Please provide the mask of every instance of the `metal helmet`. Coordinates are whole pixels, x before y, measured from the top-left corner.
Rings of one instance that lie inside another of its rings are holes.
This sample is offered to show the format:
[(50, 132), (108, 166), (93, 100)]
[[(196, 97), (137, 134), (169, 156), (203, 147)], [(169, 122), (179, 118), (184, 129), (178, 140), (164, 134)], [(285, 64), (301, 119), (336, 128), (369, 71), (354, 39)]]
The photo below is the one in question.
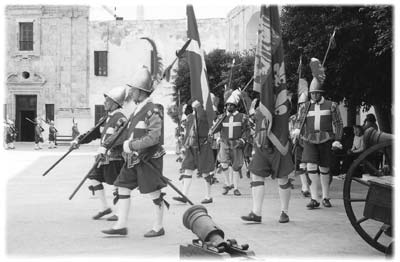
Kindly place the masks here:
[(298, 104), (303, 103), (307, 101), (308, 101), (308, 84), (306, 80), (302, 78), (300, 78), (298, 84)]
[(136, 88), (150, 93), (153, 91), (152, 82), (152, 77), (147, 67), (145, 66), (144, 66), (138, 70), (134, 75), (132, 81), (130, 81), (127, 85), (132, 88)]
[(125, 87), (122, 86), (118, 86), (104, 93), (104, 96), (109, 98), (112, 100), (121, 107), (122, 107), (123, 103), (124, 103), (126, 91), (125, 93)]
[(310, 93), (315, 92), (325, 92), (322, 88), (322, 86), (320, 82), (316, 77), (314, 77), (311, 82), (310, 85), (309, 91)]

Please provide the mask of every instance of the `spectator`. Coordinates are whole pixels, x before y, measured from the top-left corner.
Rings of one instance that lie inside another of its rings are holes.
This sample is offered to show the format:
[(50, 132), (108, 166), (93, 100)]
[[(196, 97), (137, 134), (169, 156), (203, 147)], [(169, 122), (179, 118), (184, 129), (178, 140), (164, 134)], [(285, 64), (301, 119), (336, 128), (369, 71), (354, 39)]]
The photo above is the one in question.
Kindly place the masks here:
[(77, 122), (73, 122), (72, 131), (72, 140), (76, 140), (74, 139), (80, 135), (80, 133), (78, 129), (78, 124)]
[(363, 131), (365, 132), (366, 129), (370, 127), (372, 127), (376, 130), (379, 130), (377, 125), (376, 122), (377, 121), (375, 115), (371, 113), (369, 114), (367, 114), (365, 121), (364, 119)]
[[(363, 138), (363, 127), (359, 125), (355, 125), (353, 128), (354, 132), (354, 136), (352, 148), (347, 151), (347, 157), (344, 159), (342, 168), (346, 170), (346, 172), (352, 163), (365, 149)], [(362, 173), (360, 169), (358, 168), (357, 168), (354, 175), (352, 176), (358, 177), (362, 177)]]

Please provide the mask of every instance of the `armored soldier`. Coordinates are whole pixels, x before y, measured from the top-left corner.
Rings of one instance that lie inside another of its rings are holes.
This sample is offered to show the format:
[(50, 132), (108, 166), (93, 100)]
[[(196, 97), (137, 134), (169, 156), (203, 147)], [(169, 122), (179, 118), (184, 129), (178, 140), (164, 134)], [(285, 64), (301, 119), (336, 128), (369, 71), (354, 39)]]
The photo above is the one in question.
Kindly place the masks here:
[(285, 223), (289, 222), (288, 209), (292, 185), (288, 176), (293, 170), (293, 164), (290, 153), (283, 155), (279, 152), (269, 139), (267, 135), (268, 124), (265, 117), (261, 112), (257, 104), (254, 113), (255, 123), (254, 148), (255, 152), (249, 166), (252, 181), (251, 183), (253, 207), (251, 212), (247, 215), (241, 217), (242, 220), (251, 222), (260, 223), (262, 219), (262, 207), (265, 191), (265, 178), (271, 176), (273, 179), (277, 178), (279, 187), (278, 189), (281, 202), (281, 212), (279, 220), (280, 223)]
[(8, 118), (5, 124), (5, 128), (6, 144), (6, 149), (15, 149), (14, 142), (16, 138), (16, 129), (13, 121), (9, 119)]
[(39, 144), (44, 142), (42, 133), (44, 130), (41, 125), (40, 122), (42, 121), (38, 118), (36, 118), (35, 121), (35, 126), (34, 130), (35, 134), (35, 150), (39, 150), (42, 149), (41, 145)]
[[(226, 101), (226, 112), (218, 117), (222, 121), (217, 121), (220, 125), (212, 128), (212, 132), (220, 132), (220, 148), (218, 154), (218, 160), (221, 164), (223, 175), (224, 173), (225, 183), (224, 190), (222, 194), (226, 195), (230, 190), (234, 188), (234, 195), (239, 196), (241, 195), (238, 187), (238, 183), (240, 174), (239, 173), (244, 163), (243, 149), (249, 135), (248, 117), (244, 114), (238, 112), (237, 107), (240, 100), (240, 90), (234, 90)], [(228, 167), (232, 167), (233, 181), (230, 180)]]
[[(130, 199), (131, 191), (138, 188), (141, 193), (146, 195), (151, 199), (155, 208), (156, 220), (151, 230), (144, 235), (144, 237), (157, 237), (165, 234), (163, 226), (163, 215), (165, 206), (170, 206), (164, 199), (165, 194), (161, 191), (166, 185), (160, 177), (162, 176), (163, 158), (165, 152), (162, 146), (163, 113), (156, 104), (154, 104), (149, 96), (153, 92), (151, 75), (147, 68), (143, 67), (135, 75), (131, 83), (128, 84), (129, 90), (129, 96), (133, 99), (136, 104), (135, 110), (131, 114), (127, 128), (123, 130), (120, 138), (115, 142), (114, 146), (123, 145), (124, 156), (125, 162), (114, 184), (118, 187), (117, 206), (118, 222), (110, 229), (101, 231), (105, 234), (112, 235), (127, 235), (128, 231), (127, 227), (127, 223), (130, 206)], [(113, 141), (114, 137), (112, 135), (107, 141)]]
[(49, 149), (56, 148), (56, 147), (55, 143), (56, 139), (57, 130), (54, 125), (54, 121), (52, 119), (49, 123), (49, 135), (48, 139), (49, 141), (49, 145), (48, 147)]
[[(112, 213), (112, 210), (107, 202), (103, 183), (106, 183), (112, 186), (121, 169), (124, 162), (122, 156), (122, 145), (111, 148), (106, 154), (107, 149), (105, 145), (108, 138), (117, 132), (127, 120), (121, 110), (125, 97), (125, 87), (117, 87), (110, 90), (104, 94), (105, 99), (104, 103), (104, 107), (107, 114), (106, 119), (103, 126), (99, 126), (96, 130), (91, 130), (86, 133), (79, 136), (72, 143), (72, 145), (76, 145), (77, 143), (84, 144), (88, 143), (96, 139), (100, 138), (100, 145), (97, 151), (96, 160), (99, 162), (96, 168), (88, 175), (91, 182), (89, 189), (100, 201), (100, 211), (91, 218), (97, 220)], [(109, 221), (114, 221), (118, 219), (116, 215), (113, 215), (106, 219)]]
[[(186, 107), (187, 118), (185, 124), (185, 135), (183, 141), (185, 149), (184, 158), (182, 164), (182, 168), (184, 172), (180, 179), (182, 180), (183, 184), (182, 194), (187, 195), (189, 191), (195, 169), (201, 174), (205, 181), (206, 192), (205, 197), (201, 202), (203, 204), (213, 203), (211, 195), (211, 187), (214, 181), (214, 178), (212, 172), (215, 166), (215, 161), (210, 141), (208, 139), (209, 124), (208, 124), (206, 112), (199, 101), (196, 100)], [(174, 200), (184, 203), (187, 201), (182, 197), (173, 197)]]
[[(295, 125), (296, 128), (293, 133), (296, 136), (300, 136), (304, 141), (304, 150), (302, 154), (302, 162), (307, 163), (307, 170), (311, 183), (310, 187), (311, 191), (311, 200), (307, 205), (307, 209), (315, 209), (321, 204), (317, 201), (318, 197), (318, 185), (321, 179), (322, 195), (323, 198), (322, 203), (325, 207), (331, 207), (329, 196), (329, 191), (330, 183), (332, 178), (329, 171), (330, 161), (333, 147), (342, 148), (340, 141), (342, 135), (343, 125), (337, 103), (331, 101), (326, 99), (322, 96), (323, 92), (322, 85), (325, 78), (325, 73), (318, 59), (312, 58), (310, 64), (314, 76), (309, 89), (311, 96), (311, 100), (303, 104), (299, 110), (299, 116)], [(318, 172), (321, 176), (320, 178)]]
[[(301, 161), (303, 149), (303, 143), (302, 139), (298, 139), (294, 136), (293, 132), (295, 128), (295, 123), (298, 116), (298, 112), (289, 118), (289, 129), (293, 143), (295, 146), (295, 151), (293, 155), (294, 159), (295, 167), (295, 172), (299, 175), (302, 187), (301, 192), (304, 197), (310, 197), (309, 186), (306, 171), (306, 163)], [(298, 105), (298, 109), (303, 104), (308, 101), (308, 91), (307, 82), (303, 79), (299, 79)], [(302, 85), (302, 88), (299, 86)]]

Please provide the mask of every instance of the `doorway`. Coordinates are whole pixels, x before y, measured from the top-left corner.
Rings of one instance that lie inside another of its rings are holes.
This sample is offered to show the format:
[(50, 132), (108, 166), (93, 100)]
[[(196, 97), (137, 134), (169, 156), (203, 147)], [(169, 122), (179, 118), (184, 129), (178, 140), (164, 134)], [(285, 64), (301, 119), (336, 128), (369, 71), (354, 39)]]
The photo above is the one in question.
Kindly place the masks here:
[(17, 136), (17, 141), (34, 141), (34, 131), (35, 125), (26, 119), (34, 120), (37, 115), (37, 95), (16, 95), (16, 122), (15, 120), (17, 131), (18, 131)]

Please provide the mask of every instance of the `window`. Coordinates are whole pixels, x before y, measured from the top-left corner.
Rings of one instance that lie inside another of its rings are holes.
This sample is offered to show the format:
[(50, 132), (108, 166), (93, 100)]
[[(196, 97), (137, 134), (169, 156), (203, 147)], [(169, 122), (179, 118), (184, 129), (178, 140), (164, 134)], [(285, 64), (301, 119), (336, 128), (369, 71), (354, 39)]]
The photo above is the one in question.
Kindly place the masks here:
[(31, 22), (23, 22), (19, 23), (19, 50), (22, 51), (32, 51), (33, 49), (33, 23)]
[(106, 115), (106, 111), (105, 110), (104, 105), (95, 105), (95, 126), (101, 118)]
[(94, 66), (95, 72), (94, 72), (96, 76), (107, 76), (107, 56), (108, 52), (106, 51), (94, 51)]
[(45, 104), (46, 122), (47, 121), (55, 120), (54, 119), (54, 104)]

